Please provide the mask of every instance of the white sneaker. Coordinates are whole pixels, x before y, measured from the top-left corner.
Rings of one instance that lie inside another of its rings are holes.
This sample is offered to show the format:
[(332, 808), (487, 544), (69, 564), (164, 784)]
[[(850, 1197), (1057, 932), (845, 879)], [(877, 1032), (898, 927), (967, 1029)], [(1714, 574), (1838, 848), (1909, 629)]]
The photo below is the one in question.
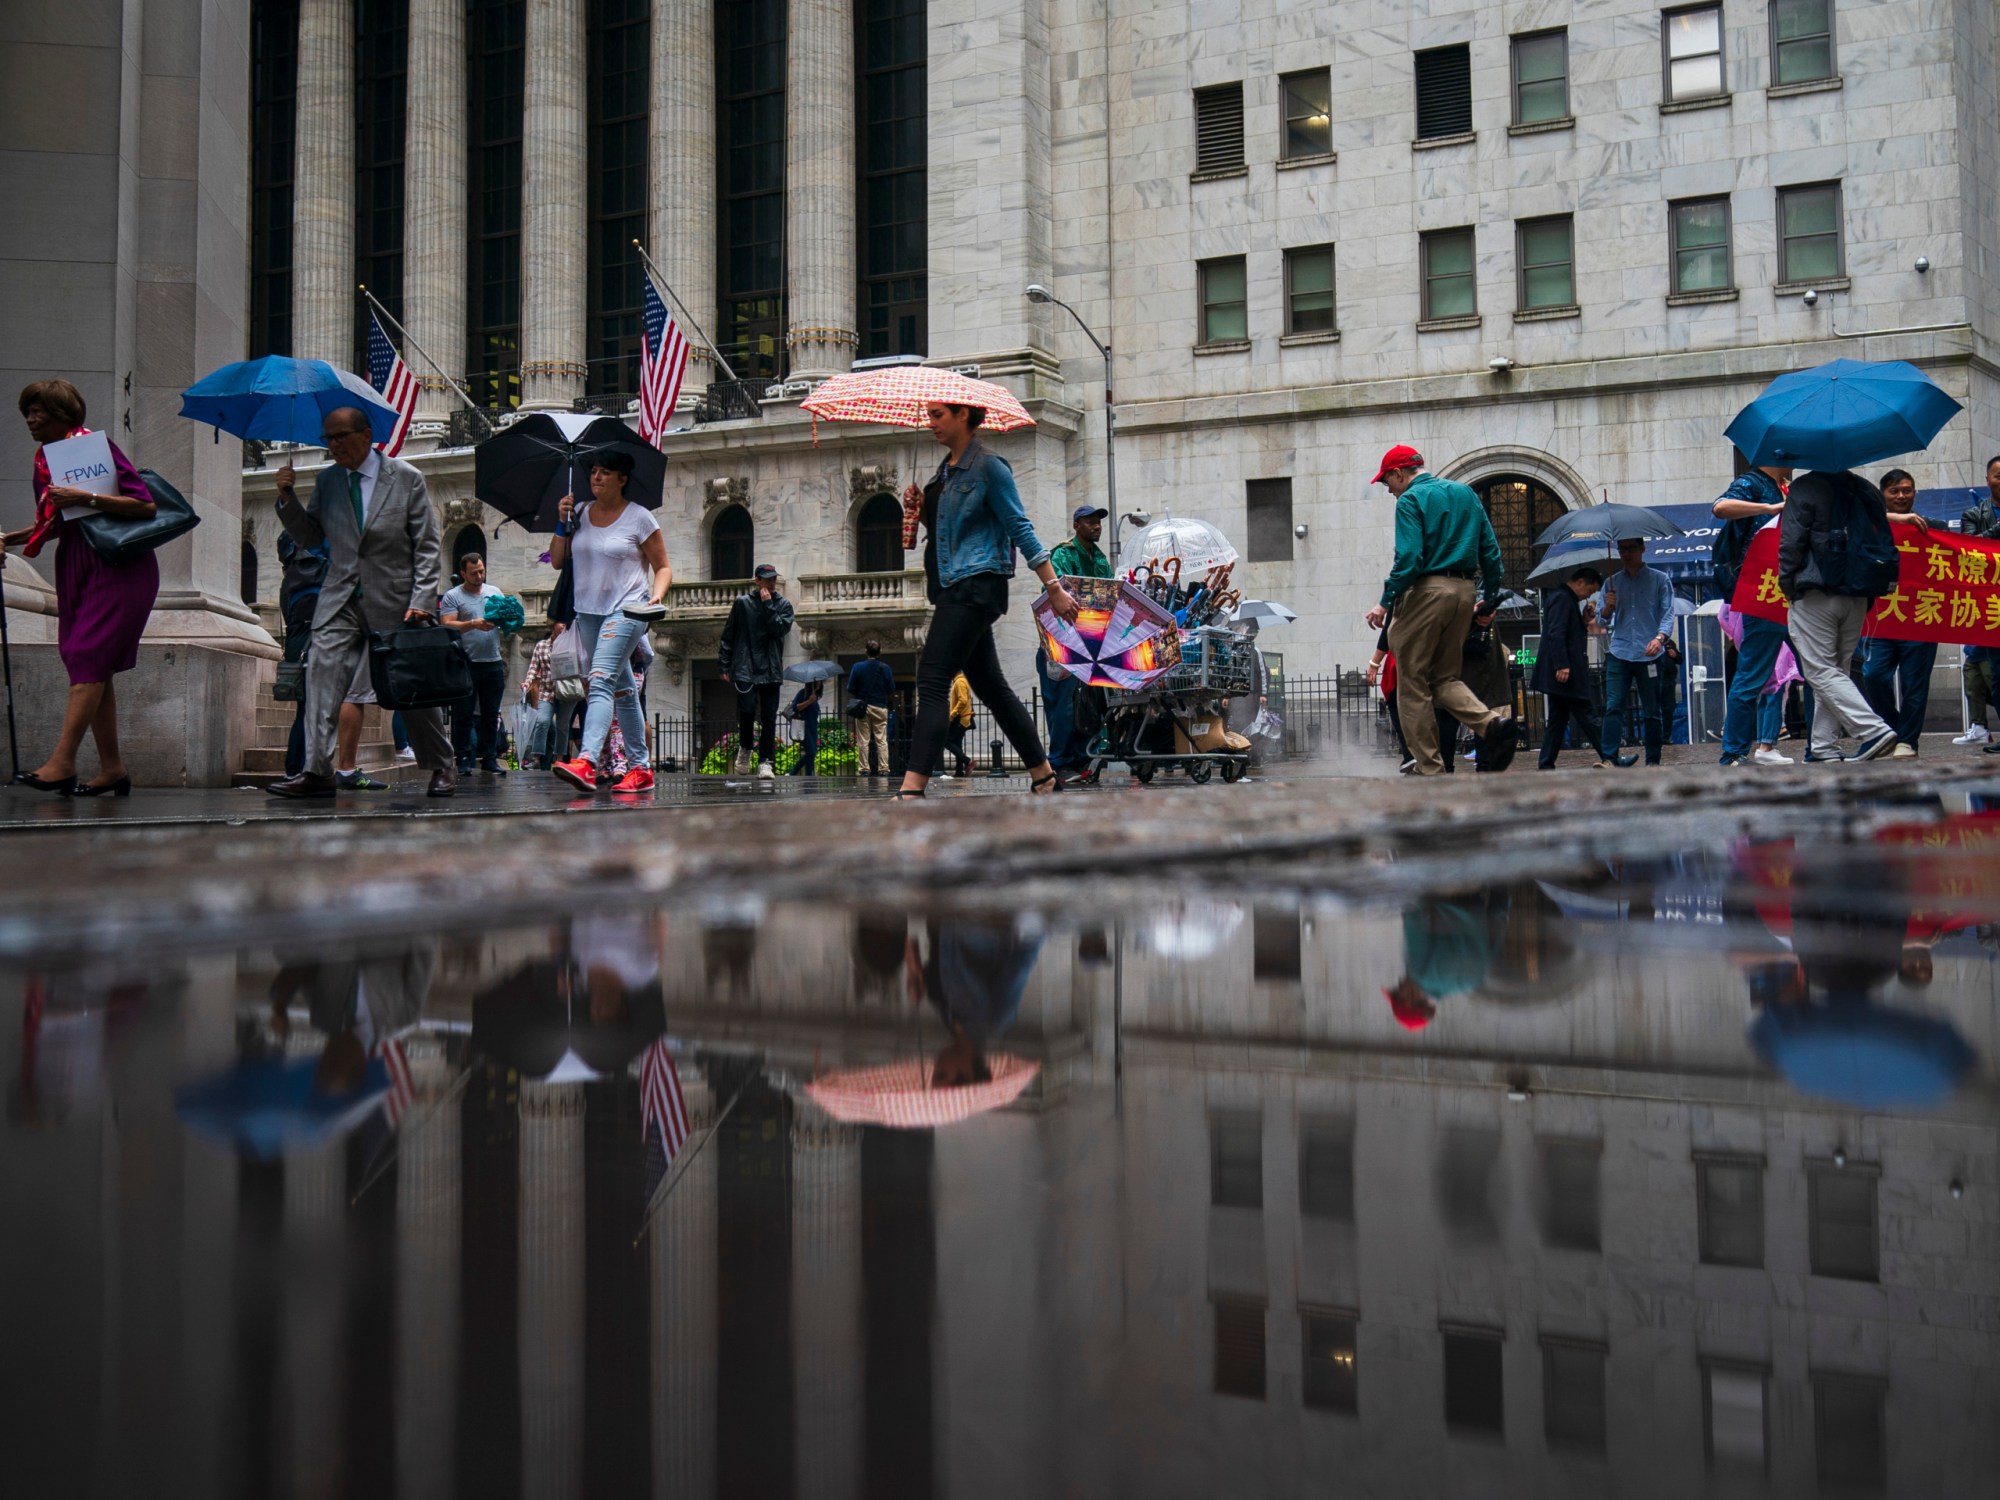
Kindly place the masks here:
[(395, 753), (395, 759), (402, 763), (414, 763), (416, 759), (414, 750), (407, 747)]
[(774, 764), (767, 759), (756, 764), (756, 775), (759, 780), (775, 780), (775, 774)]
[(1756, 749), (1752, 757), (1754, 763), (1767, 766), (1790, 765), (1795, 763), (1792, 757), (1787, 756), (1770, 747), (1761, 747)]
[(1992, 736), (1984, 725), (1973, 725), (1963, 734), (1953, 739), (1952, 743), (1956, 745), (1988, 744)]
[(752, 771), (753, 765), (752, 751), (740, 746), (733, 761), (734, 775), (748, 775)]
[(1891, 758), (1917, 758), (1919, 753), (1915, 747), (1908, 744), (1899, 742), (1891, 753)]

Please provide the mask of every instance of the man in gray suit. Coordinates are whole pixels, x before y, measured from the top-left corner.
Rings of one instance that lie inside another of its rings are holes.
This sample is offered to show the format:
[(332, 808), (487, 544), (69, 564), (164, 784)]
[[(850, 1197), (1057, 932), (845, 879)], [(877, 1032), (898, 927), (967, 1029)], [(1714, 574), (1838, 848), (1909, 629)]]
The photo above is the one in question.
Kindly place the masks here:
[[(306, 704), (307, 755), (304, 771), (267, 786), (272, 795), (296, 798), (329, 797), (337, 792), (333, 766), (339, 710), (368, 647), (370, 634), (435, 619), (440, 582), (440, 536), (421, 472), (408, 463), (375, 450), (365, 412), (344, 407), (326, 415), (322, 435), (332, 462), (318, 477), (310, 503), (299, 505), (292, 466), (278, 470), (277, 517), (300, 547), (327, 549), (327, 571), (313, 621)], [(419, 763), (432, 770), (427, 795), (448, 798), (457, 788), (450, 742), (437, 709), (405, 712), (405, 724)]]

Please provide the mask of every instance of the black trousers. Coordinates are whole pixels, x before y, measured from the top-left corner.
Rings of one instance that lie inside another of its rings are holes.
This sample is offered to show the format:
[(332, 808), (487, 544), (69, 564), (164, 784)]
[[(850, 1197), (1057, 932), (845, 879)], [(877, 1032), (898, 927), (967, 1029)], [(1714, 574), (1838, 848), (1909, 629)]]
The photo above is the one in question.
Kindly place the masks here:
[(908, 772), (927, 777), (935, 774), (945, 745), (950, 685), (957, 673), (964, 672), (975, 697), (992, 711), (996, 724), (1028, 768), (1036, 767), (1047, 759), (1031, 714), (1014, 693), (1001, 669), (992, 632), (997, 615), (947, 599), (937, 604), (917, 669), (918, 704), (907, 766)]
[(1574, 722), (1583, 746), (1595, 756), (1603, 738), (1601, 724), (1589, 700), (1560, 695), (1544, 694), (1547, 707), (1546, 727), (1538, 763), (1541, 768), (1556, 767), (1558, 754), (1563, 747), (1566, 730)]
[(776, 719), (780, 684), (774, 682), (757, 684), (735, 684), (738, 721), (739, 744), (745, 748), (751, 747), (755, 739), (758, 761), (774, 761), (776, 744)]
[(946, 737), (946, 748), (955, 759), (955, 774), (961, 778), (969, 774), (969, 761), (965, 751), (965, 738), (971, 726), (952, 723), (947, 726)]
[(470, 662), (474, 692), (454, 706), (452, 716), (452, 738), (455, 758), (462, 764), (474, 758), (493, 759), (498, 755), (498, 716), (506, 684), (506, 672), (504, 662)]

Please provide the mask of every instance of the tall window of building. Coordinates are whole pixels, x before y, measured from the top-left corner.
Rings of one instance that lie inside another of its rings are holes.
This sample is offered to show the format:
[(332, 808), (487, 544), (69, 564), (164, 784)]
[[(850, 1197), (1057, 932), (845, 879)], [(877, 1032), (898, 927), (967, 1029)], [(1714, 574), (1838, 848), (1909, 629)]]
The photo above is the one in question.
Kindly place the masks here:
[(1768, 1428), (1767, 1409), (1768, 1372), (1757, 1368), (1725, 1364), (1706, 1363), (1702, 1364), (1705, 1438), (1709, 1462), (1716, 1468), (1762, 1472), (1766, 1465)]
[(1726, 197), (1678, 202), (1670, 206), (1672, 292), (1680, 294), (1727, 290), (1733, 285), (1730, 204)]
[(590, 89), (588, 210), (590, 215), (587, 392), (610, 410), (638, 392), (642, 337), (642, 270), (632, 242), (646, 235), (649, 33), (647, 0), (591, 0), (589, 16)]
[(1331, 1115), (1304, 1115), (1299, 1121), (1299, 1190), (1301, 1215), (1350, 1223), (1354, 1217), (1354, 1126), (1351, 1118)]
[(1560, 29), (1513, 37), (1512, 46), (1513, 123), (1517, 125), (1543, 124), (1569, 117), (1570, 111), (1568, 88), (1566, 30)]
[(1265, 1302), (1239, 1297), (1217, 1297), (1213, 1303), (1215, 1347), (1214, 1392), (1262, 1400), (1266, 1395), (1265, 1362)]
[(1439, 1219), (1454, 1241), (1462, 1244), (1493, 1243), (1499, 1239), (1499, 1224), (1494, 1201), (1500, 1142), (1498, 1131), (1468, 1127), (1441, 1130), (1438, 1141), (1434, 1181)]
[(1602, 1452), (1606, 1445), (1605, 1350), (1604, 1346), (1545, 1338), (1542, 1344), (1544, 1371), (1544, 1433), (1550, 1447)]
[(1703, 1264), (1759, 1268), (1764, 1264), (1764, 1209), (1763, 1166), (1760, 1158), (1717, 1156), (1696, 1157), (1699, 1252)]
[(1194, 95), (1197, 139), (1196, 174), (1233, 173), (1244, 169), (1243, 87), (1239, 81), (1195, 90)]
[(1836, 278), (1844, 273), (1844, 257), (1842, 241), (1842, 197), (1839, 183), (1827, 183), (1778, 189), (1779, 244), (1779, 282), (1791, 284)]
[(1720, 95), (1726, 90), (1722, 48), (1723, 39), (1722, 6), (1715, 4), (1667, 12), (1663, 15), (1664, 99), (1671, 103)]
[(1281, 76), (1280, 90), (1284, 114), (1284, 132), (1281, 155), (1284, 160), (1299, 160), (1332, 154), (1329, 69), (1316, 69)]
[(866, 358), (927, 352), (927, 37), (925, 0), (856, 0), (860, 130), (857, 142), (858, 198), (860, 210), (859, 258), (860, 354)]
[(1247, 560), (1254, 562), (1293, 561), (1293, 511), (1292, 482), (1290, 478), (1247, 480), (1246, 487), (1246, 522)]
[(710, 579), (715, 580), (749, 579), (754, 568), (754, 525), (747, 507), (732, 504), (716, 516), (710, 528)]
[(1198, 268), (1200, 311), (1200, 342), (1206, 345), (1242, 342), (1248, 339), (1247, 316), (1247, 279), (1245, 258), (1238, 256), (1200, 262)]
[(1545, 1139), (1537, 1142), (1541, 1220), (1544, 1243), (1552, 1247), (1596, 1252), (1600, 1247), (1600, 1187), (1601, 1143), (1593, 1140)]
[(1572, 217), (1565, 215), (1518, 222), (1517, 227), (1518, 307), (1525, 311), (1539, 311), (1576, 306)]
[(1559, 496), (1545, 485), (1520, 475), (1498, 474), (1472, 481), (1472, 488), (1481, 496), (1502, 551), (1504, 576), (1508, 589), (1523, 589), (1527, 573), (1535, 566), (1534, 538), (1568, 510)]
[(1865, 1494), (1881, 1493), (1886, 1486), (1885, 1385), (1877, 1379), (1821, 1373), (1813, 1375), (1816, 1475), (1823, 1490)]
[(1469, 45), (1461, 43), (1417, 52), (1415, 56), (1417, 139), (1421, 141), (1470, 133), (1473, 129)]
[(771, 380), (785, 375), (785, 252), (786, 0), (717, 0), (719, 233), (720, 351), (741, 378)]
[(1284, 907), (1258, 905), (1253, 908), (1253, 979), (1261, 981), (1295, 981), (1301, 977), (1301, 939), (1299, 915), (1296, 910)]
[(1467, 1330), (1450, 1330), (1443, 1333), (1444, 1352), (1445, 1418), (1448, 1429), (1499, 1434), (1504, 1430), (1503, 1335), (1496, 1330)]
[(249, 356), (291, 353), (293, 184), (299, 0), (258, 0), (251, 10), (251, 102), (250, 299)]
[(1772, 43), (1772, 83), (1780, 85), (1827, 79), (1835, 75), (1833, 0), (1770, 0), (1770, 28)]
[(856, 519), (856, 568), (861, 573), (902, 572), (905, 567), (905, 550), (902, 544), (902, 506), (893, 495), (879, 494), (865, 503)]
[(1420, 269), (1422, 281), (1421, 319), (1431, 321), (1477, 315), (1474, 234), (1472, 227), (1431, 231), (1420, 236)]
[[(401, 317), (403, 276), (405, 107), (407, 64), (407, 0), (357, 0), (357, 135), (355, 236), (358, 280), (396, 317)], [(353, 370), (368, 369), (369, 318), (366, 306), (356, 299)]]
[(1210, 1113), (1211, 1206), (1218, 1207), (1261, 1209), (1262, 1205), (1262, 1115), (1254, 1110), (1217, 1110)]
[(1284, 259), (1286, 316), (1284, 329), (1287, 334), (1331, 333), (1337, 330), (1334, 288), (1334, 246), (1320, 245), (1286, 250)]
[(472, 52), (469, 86), (471, 136), (469, 144), (469, 244), (468, 391), (478, 404), (491, 408), (517, 407), (520, 399), (521, 193), (526, 0), (473, 0), (467, 21)]
[(1807, 1164), (1811, 1273), (1816, 1276), (1874, 1282), (1878, 1276), (1879, 1257), (1877, 1214), (1878, 1169), (1854, 1161), (1838, 1167), (1829, 1161)]
[(1358, 1316), (1350, 1311), (1303, 1309), (1304, 1336), (1303, 1404), (1310, 1409), (1355, 1412), (1358, 1405), (1356, 1341)]

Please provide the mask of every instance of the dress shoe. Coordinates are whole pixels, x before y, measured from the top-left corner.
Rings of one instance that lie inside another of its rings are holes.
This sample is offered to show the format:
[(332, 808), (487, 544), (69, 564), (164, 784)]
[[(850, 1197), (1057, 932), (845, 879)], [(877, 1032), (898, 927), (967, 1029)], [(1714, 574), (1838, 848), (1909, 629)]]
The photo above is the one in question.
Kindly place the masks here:
[(447, 798), (453, 796), (458, 788), (458, 779), (456, 773), (448, 767), (442, 767), (432, 772), (425, 795), (432, 798)]
[(271, 795), (294, 799), (332, 797), (336, 795), (337, 785), (334, 776), (304, 772), (266, 785), (265, 790)]
[(77, 777), (73, 774), (67, 777), (44, 780), (31, 772), (17, 772), (13, 779), (15, 784), (31, 789), (50, 792), (65, 796), (73, 795), (77, 784)]
[(1476, 767), (1479, 772), (1496, 773), (1504, 772), (1514, 759), (1518, 746), (1517, 726), (1514, 717), (1510, 714), (1493, 721), (1482, 737)]
[(132, 790), (132, 783), (129, 774), (107, 783), (79, 782), (74, 789), (73, 795), (79, 797), (94, 797), (108, 795), (119, 798), (129, 797)]

